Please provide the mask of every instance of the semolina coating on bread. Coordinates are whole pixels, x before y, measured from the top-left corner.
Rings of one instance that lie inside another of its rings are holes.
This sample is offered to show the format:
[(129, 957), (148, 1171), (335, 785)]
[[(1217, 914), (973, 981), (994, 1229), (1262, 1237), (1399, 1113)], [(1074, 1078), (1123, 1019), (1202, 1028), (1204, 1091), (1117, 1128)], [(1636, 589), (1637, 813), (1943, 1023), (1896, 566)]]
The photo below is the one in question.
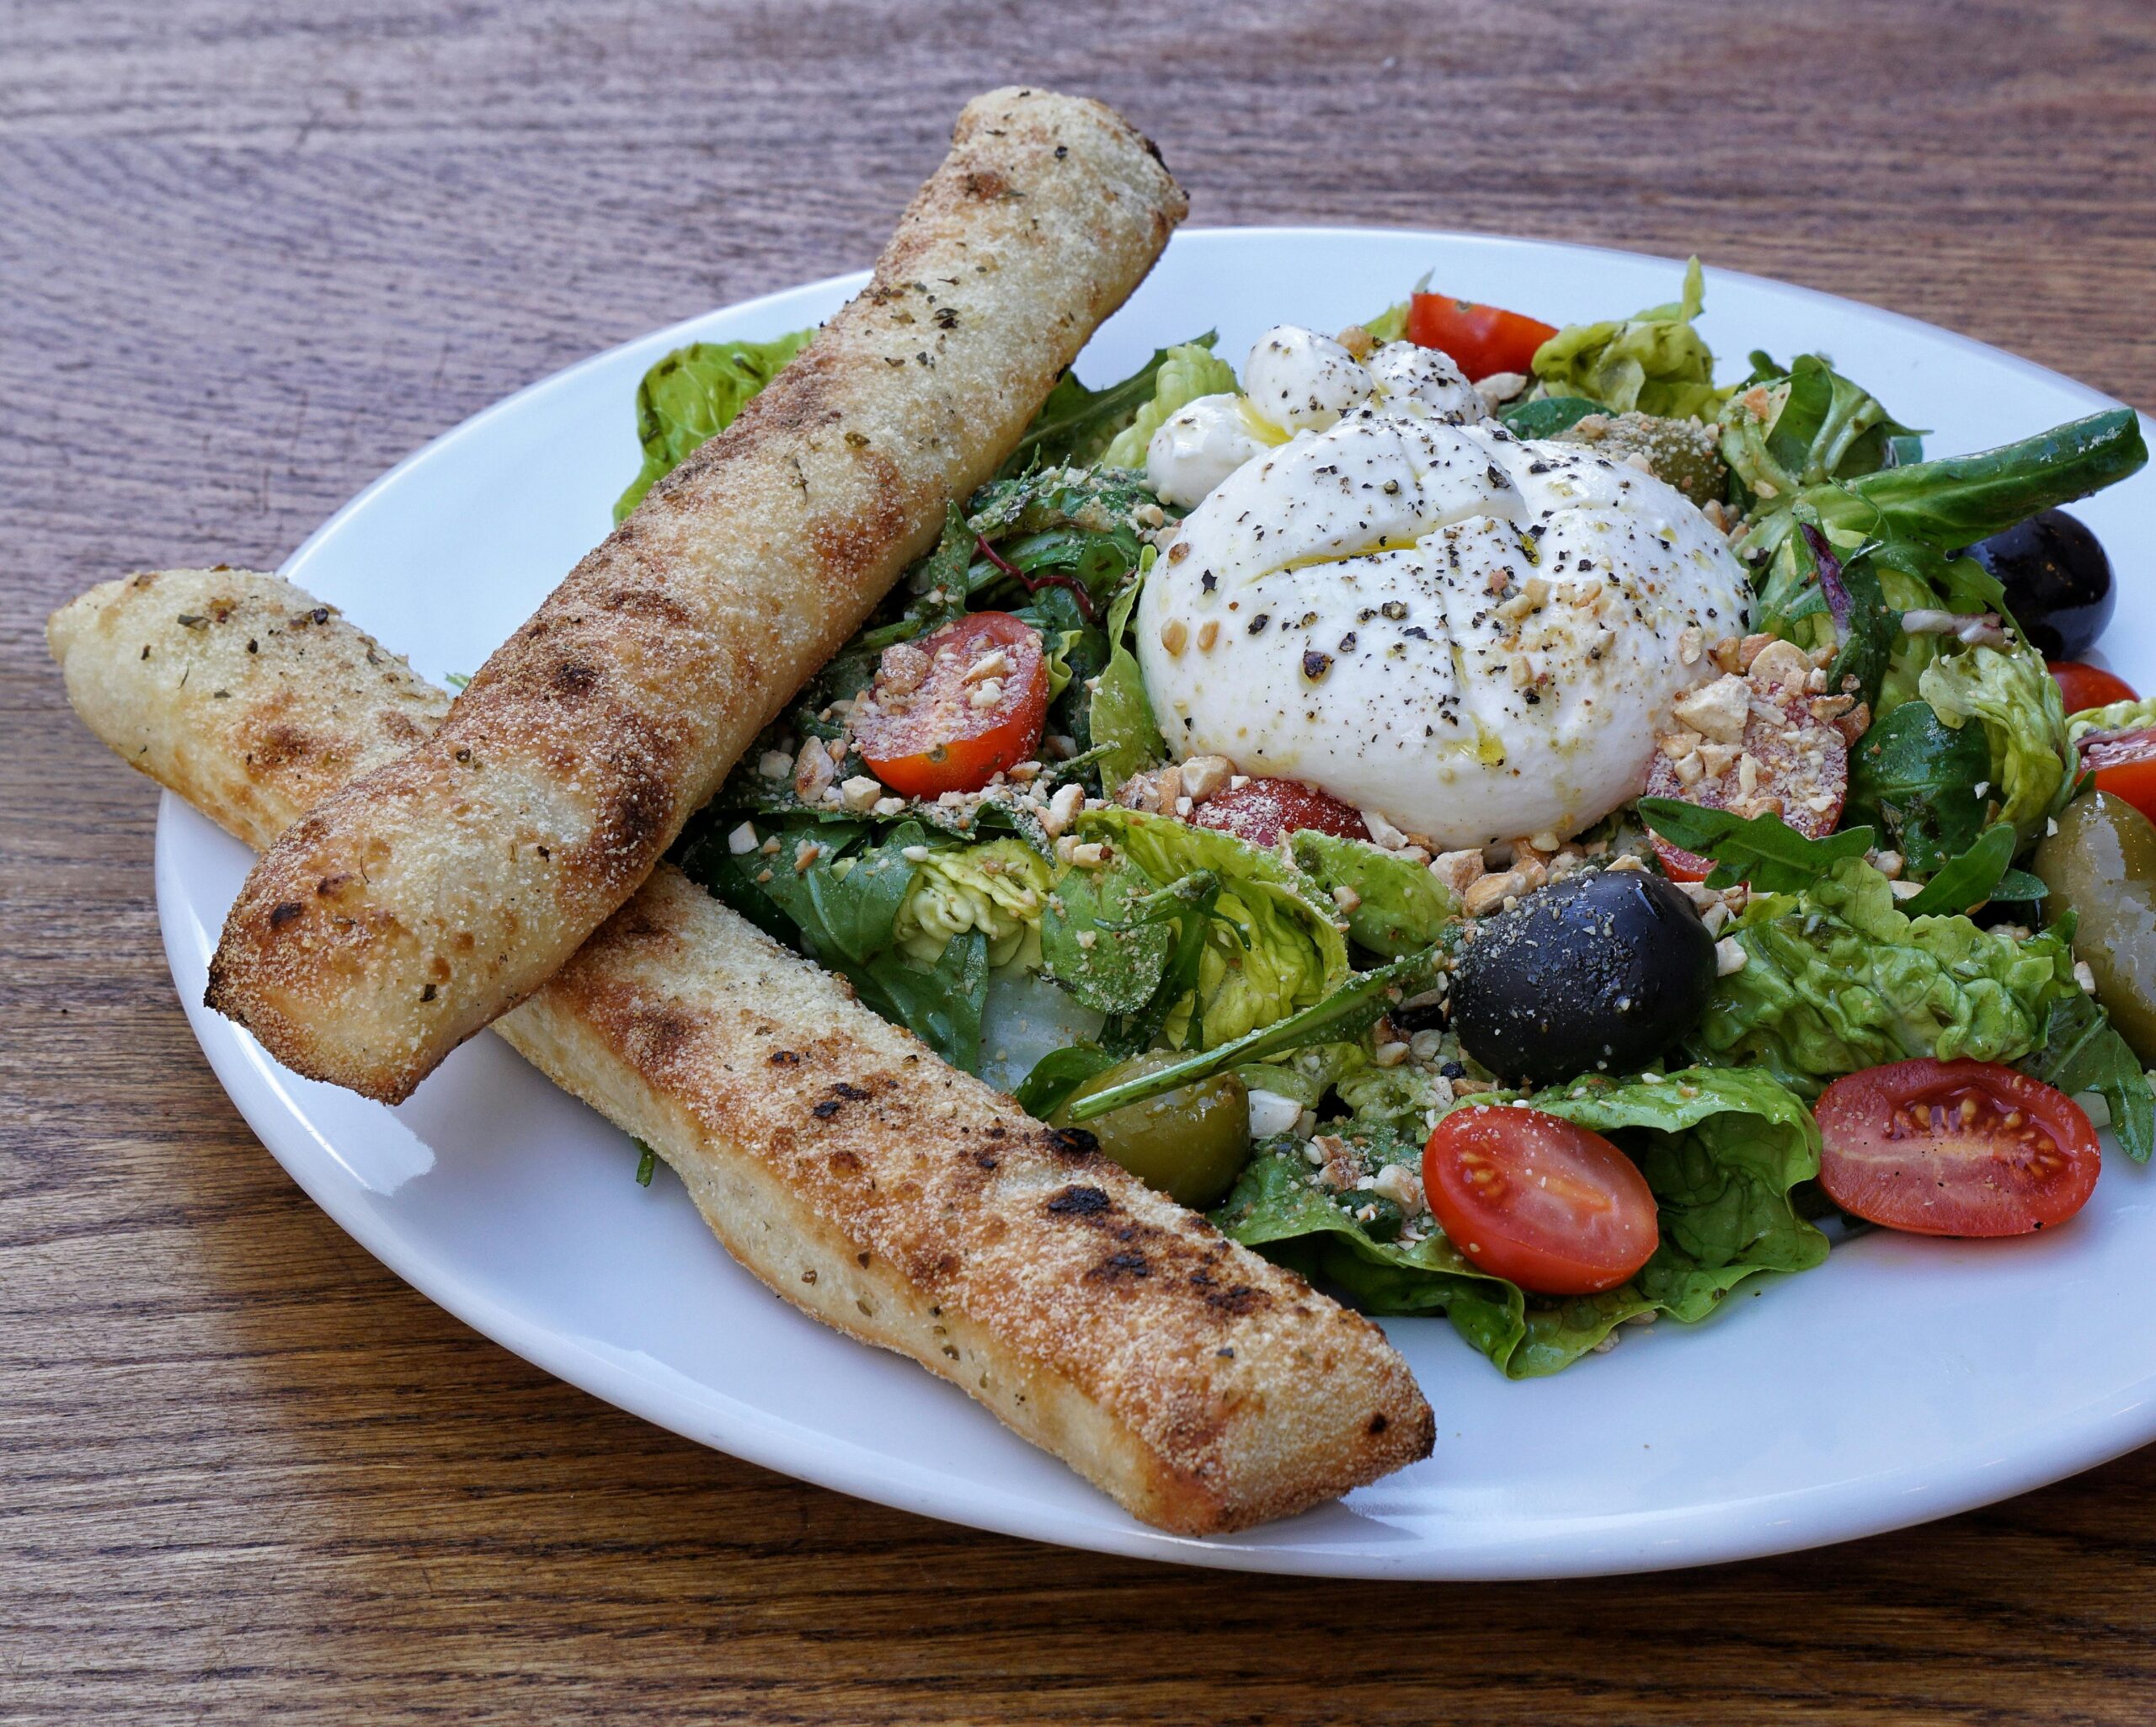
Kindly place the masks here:
[(760, 729), (854, 632), (903, 569), (936, 539), (947, 514), (1009, 455), (1062, 370), (1149, 270), (1187, 205), (1144, 137), (1097, 102), (1008, 88), (976, 99), (961, 115), (948, 157), (905, 211), (867, 286), (733, 422), (659, 483), (478, 671), (434, 738), (319, 804), (270, 848), (231, 911), (211, 968), (208, 1003), (244, 1025), (287, 1067), (385, 1101), (399, 1101), (457, 1043), (526, 997), (635, 889)]
[[(791, 953), (664, 864), (556, 975), (495, 1028), (547, 1075), (652, 1147), (678, 1172), (714, 1232), (740, 1262), (792, 1303), (851, 1335), (907, 1356), (958, 1387), (1150, 1523), (1184, 1534), (1219, 1533), (1294, 1513), (1429, 1454), (1434, 1423), (1406, 1364), (1379, 1330), (1141, 1184), (1076, 1137), (1050, 1129), (855, 1001), (844, 981)], [(53, 616), (47, 634), (77, 713), (118, 754), (258, 847), (344, 782), (440, 724), (447, 701), (335, 613), (275, 576), (217, 570), (162, 572), (102, 584)]]

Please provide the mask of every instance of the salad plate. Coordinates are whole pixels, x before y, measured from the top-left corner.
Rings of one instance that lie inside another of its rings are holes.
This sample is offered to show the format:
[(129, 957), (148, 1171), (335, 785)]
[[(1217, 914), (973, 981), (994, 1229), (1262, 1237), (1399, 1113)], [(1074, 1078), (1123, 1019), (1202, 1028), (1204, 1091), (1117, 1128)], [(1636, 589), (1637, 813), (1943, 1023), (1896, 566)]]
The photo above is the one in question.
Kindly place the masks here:
[[(2156, 1437), (2156, 1330), (2136, 1317), (2156, 1234), (2156, 1174), (2110, 1152), (2094, 1197), (2070, 1228), (2007, 1240), (1965, 1243), (1873, 1232), (1799, 1277), (1753, 1277), (1702, 1324), (1623, 1329), (1620, 1345), (1550, 1378), (1508, 1381), (1440, 1318), (1385, 1320), (1437, 1413), (1434, 1455), (1332, 1506), (1235, 1537), (1187, 1540), (1141, 1526), (943, 1383), (814, 1324), (728, 1260), (670, 1175), (640, 1186), (633, 1144), (487, 1037), (467, 1043), (408, 1102), (391, 1109), (291, 1074), (202, 1003), (210, 951), (251, 860), (243, 847), (168, 795), (159, 823), (156, 884), (167, 951), (182, 1001), (216, 1074), (273, 1155), (328, 1215), (398, 1275), (473, 1327), (552, 1373), (683, 1436), (808, 1481), (947, 1521), (1075, 1547), (1189, 1563), (1317, 1575), (1491, 1579), (1608, 1574), (1737, 1559), (1843, 1540), (1953, 1513), (2060, 1478)], [(646, 370), (687, 341), (771, 338), (826, 317), (867, 279), (838, 277), (711, 313), (596, 356), (504, 401), (416, 453), (345, 505), (283, 569), (440, 683), (476, 669), (611, 525), (612, 506), (640, 459), (632, 406)], [(1251, 229), (1185, 232), (1078, 362), (1089, 384), (1125, 376), (1157, 348), (1211, 328), (1228, 356), (1283, 321), (1334, 330), (1372, 314), (1426, 275), (1452, 293), (1567, 325), (1677, 298), (1682, 263), (1548, 243), (1390, 230)], [(1701, 330), (1734, 377), (1747, 350), (1826, 354), (1945, 453), (1985, 449), (2116, 404), (2097, 391), (1945, 331), (1833, 296), (1709, 269)], [(2074, 506), (2126, 574), (2156, 565), (2156, 482), (2146, 471)], [(2137, 684), (2156, 682), (2156, 596), (2127, 581), (2099, 655)]]

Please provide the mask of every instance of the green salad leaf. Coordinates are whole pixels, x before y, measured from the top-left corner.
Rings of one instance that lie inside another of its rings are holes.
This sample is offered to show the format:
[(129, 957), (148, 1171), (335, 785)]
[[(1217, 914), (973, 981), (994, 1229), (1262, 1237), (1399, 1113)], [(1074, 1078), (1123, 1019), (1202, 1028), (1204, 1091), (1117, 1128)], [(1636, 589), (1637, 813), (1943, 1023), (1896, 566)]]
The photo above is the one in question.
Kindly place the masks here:
[(1990, 750), (1981, 727), (1949, 728), (1927, 702), (1913, 699), (1897, 706), (1871, 726), (1849, 755), (1849, 791), (1843, 819), (1876, 823), (1902, 853), (1912, 876), (1927, 877), (1973, 845), (1984, 827), (1987, 801), (1973, 789), (1991, 778)]
[(2020, 842), (2015, 829), (2004, 823), (1986, 829), (1968, 850), (1944, 865), (1919, 895), (1903, 904), (1901, 909), (1907, 917), (1972, 912), (1994, 898), (2018, 900), (2044, 898), (2048, 891), (2039, 880), (2010, 866)]
[(1166, 349), (1155, 370), (1154, 392), (1132, 419), (1107, 446), (1098, 459), (1102, 466), (1132, 470), (1144, 469), (1149, 442), (1168, 418), (1201, 397), (1237, 392), (1238, 383), (1233, 367), (1210, 352), (1212, 336)]
[(1876, 399), (1817, 354), (1803, 354), (1782, 375), (1755, 379), (1724, 404), (1721, 416), (1722, 457), (1750, 493), (1765, 500), (1792, 496), (1805, 488), (1876, 472), (1892, 463), (1894, 438), (1913, 435)]
[(2139, 698), (2078, 712), (2068, 717), (2067, 731), (2068, 740), (2077, 746), (2085, 736), (2136, 731), (2156, 727), (2156, 699)]
[(2078, 991), (2068, 944), (2051, 930), (2022, 940), (1981, 928), (1961, 915), (1908, 916), (1896, 906), (1888, 880), (1859, 858), (1844, 860), (1798, 894), (1758, 894), (1725, 934), (1745, 951), (1743, 967), (1719, 978), (1689, 1046), (1697, 1059), (1716, 1064), (1760, 1065), (1790, 1087), (1812, 1095), (1830, 1080), (1865, 1068), (1915, 1057), (2015, 1062), (2041, 1046), (2052, 1003)]
[(1097, 871), (1075, 868), (1063, 872), (1049, 897), (1040, 930), (1045, 972), (1085, 1006), (1107, 1015), (1134, 1014), (1150, 1002), (1168, 967), (1176, 934), (1167, 920), (1133, 921), (1134, 903), (1158, 891), (1149, 874), (1124, 860)]
[(1879, 470), (1847, 481), (1830, 480), (1806, 487), (1755, 516), (1732, 544), (1738, 556), (1754, 560), (1776, 550), (1796, 529), (1797, 502), (1806, 505), (1833, 542), (1846, 548), (1870, 541), (1908, 541), (1940, 553), (1954, 552), (2009, 527), (2044, 508), (2066, 504), (2114, 483), (2145, 465), (2148, 451), (2133, 411), (2121, 408), (2099, 413), (1993, 450)]
[(1748, 818), (1728, 810), (1663, 797), (1642, 797), (1635, 807), (1641, 820), (1656, 834), (1684, 850), (1715, 861), (1720, 866), (1709, 876), (1708, 885), (1724, 888), (1743, 880), (1762, 893), (1790, 893), (1819, 880), (1844, 859), (1861, 858), (1874, 845), (1874, 833), (1868, 828), (1851, 828), (1815, 840), (1795, 831), (1777, 816), (1764, 813)]
[(2024, 646), (2006, 651), (1979, 646), (1935, 658), (1919, 677), (1919, 693), (1945, 727), (1961, 728), (1972, 719), (1980, 722), (1989, 754), (1988, 796), (1999, 805), (2000, 818), (2013, 824), (2025, 840), (2033, 837), (2069, 798), (2079, 765), (2076, 750), (2068, 738), (2067, 722), (2059, 687), (2040, 656)]
[(1437, 957), (1433, 951), (1408, 957), (1373, 971), (1353, 974), (1320, 1001), (1268, 1025), (1261, 1025), (1234, 1040), (1187, 1056), (1140, 1077), (1088, 1096), (1071, 1115), (1074, 1122), (1081, 1122), (1230, 1069), (1274, 1060), (1278, 1057), (1357, 1037), (1380, 1018), (1399, 995), (1428, 987), (1434, 977)]
[(1065, 463), (1081, 468), (1100, 463), (1105, 452), (1156, 396), (1163, 371), (1176, 356), (1190, 349), (1210, 349), (1217, 337), (1209, 331), (1190, 342), (1159, 349), (1135, 373), (1100, 390), (1089, 390), (1068, 370), (1060, 377), (1001, 470), (1005, 476), (1017, 476), (1033, 466)]
[(1704, 275), (1696, 257), (1688, 262), (1679, 301), (1641, 312), (1630, 318), (1566, 327), (1542, 344), (1532, 360), (1537, 397), (1584, 398), (1617, 413), (1634, 410), (1669, 418), (1712, 418), (1723, 397), (1714, 386), (1712, 349), (1693, 327), (1704, 300)]
[[(1110, 808), (1083, 813), (1070, 830), (1080, 840), (1104, 843), (1164, 888), (1201, 873), (1214, 879), (1219, 889), (1207, 930), (1197, 989), (1204, 1043), (1224, 1045), (1318, 1003), (1342, 983), (1348, 971), (1345, 941), (1331, 911), (1298, 871), (1278, 856), (1223, 832), (1134, 810)], [(1178, 1042), (1186, 1029), (1171, 1020), (1165, 1029)]]
[(1107, 661), (1091, 694), (1087, 718), (1091, 744), (1104, 752), (1099, 759), (1102, 783), (1111, 793), (1133, 776), (1166, 760), (1166, 748), (1155, 723), (1139, 663), (1127, 640), (1129, 621), (1153, 560), (1153, 549), (1148, 546), (1135, 575), (1111, 605), (1107, 621)]
[(1580, 396), (1552, 396), (1528, 398), (1507, 404), (1498, 416), (1503, 425), (1518, 437), (1529, 440), (1555, 439), (1590, 416), (1607, 412), (1601, 402)]
[(1293, 835), (1289, 845), (1296, 864), (1339, 904), (1346, 890), (1348, 932), (1354, 942), (1374, 953), (1396, 958), (1428, 948), (1461, 911), (1456, 895), (1423, 866), (1365, 842), (1308, 829)]
[(639, 384), (637, 400), (638, 434), (643, 453), (643, 466), (614, 507), (614, 520), (624, 519), (652, 487), (700, 445), (728, 425), (741, 410), (813, 337), (814, 330), (800, 330), (765, 342), (731, 341), (694, 344), (671, 353), (652, 366)]
[[(1598, 1296), (1568, 1298), (1530, 1298), (1513, 1284), (1479, 1271), (1438, 1230), (1419, 1240), (1398, 1239), (1387, 1217), (1377, 1231), (1358, 1215), (1372, 1196), (1364, 1189), (1334, 1195), (1312, 1183), (1311, 1170), (1292, 1140), (1263, 1145), (1213, 1218), (1224, 1233), (1348, 1294), (1364, 1310), (1382, 1314), (1445, 1312), (1457, 1330), (1511, 1378), (1547, 1375), (1571, 1364), (1627, 1319), (1653, 1313), (1688, 1323), (1704, 1319), (1732, 1287), (1758, 1271), (1806, 1270), (1826, 1257), (1826, 1238), (1796, 1214), (1790, 1192), (1818, 1173), (1819, 1134), (1801, 1101), (1760, 1073), (1690, 1069), (1661, 1078), (1584, 1080), (1534, 1095), (1531, 1105), (1612, 1137), (1636, 1159), (1659, 1203), (1662, 1244), (1632, 1283)], [(1365, 1135), (1360, 1157), (1370, 1173), (1388, 1161), (1416, 1165), (1420, 1138), (1379, 1131)]]
[(2042, 1047), (2020, 1063), (2022, 1072), (2072, 1096), (2093, 1090), (2104, 1098), (2110, 1110), (2111, 1129), (2121, 1149), (2137, 1161), (2147, 1162), (2156, 1148), (2156, 1095), (2153, 1095), (2148, 1074), (2095, 999), (2079, 991), (2061, 995), (2052, 1004)]

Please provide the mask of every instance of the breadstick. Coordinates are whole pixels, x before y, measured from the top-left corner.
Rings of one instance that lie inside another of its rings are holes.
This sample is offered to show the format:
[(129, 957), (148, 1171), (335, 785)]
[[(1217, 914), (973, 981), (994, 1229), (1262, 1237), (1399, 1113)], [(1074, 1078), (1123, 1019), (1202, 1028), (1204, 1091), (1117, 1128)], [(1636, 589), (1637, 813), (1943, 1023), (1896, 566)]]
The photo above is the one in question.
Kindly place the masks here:
[[(1428, 1454), (1434, 1433), (1431, 1410), (1382, 1332), (1139, 1183), (1076, 1137), (1050, 1130), (856, 1002), (843, 981), (780, 946), (664, 864), (560, 972), (495, 1028), (547, 1076), (654, 1148), (676, 1171), (727, 1249), (776, 1293), (841, 1331), (908, 1356), (964, 1391), (1149, 1522), (1187, 1535), (1220, 1532), (1295, 1512)], [(232, 571), (175, 571), (103, 584), (54, 616), (48, 633), (77, 712), (115, 751), (245, 840), (262, 845), (350, 776), (438, 722), (445, 700), (338, 616), (277, 578)]]
[(1145, 275), (1186, 207), (1182, 195), (1142, 136), (1101, 104), (1040, 92), (1003, 89), (968, 104), (947, 159), (903, 216), (871, 282), (724, 431), (664, 479), (480, 669), (433, 739), (324, 802), (270, 848), (233, 906), (212, 962), (207, 998), (293, 1069), (389, 1101), (402, 1099), (454, 1046), (531, 993), (634, 891), (755, 735), (858, 626), (903, 568), (936, 538), (947, 507), (995, 471), (1091, 333)]

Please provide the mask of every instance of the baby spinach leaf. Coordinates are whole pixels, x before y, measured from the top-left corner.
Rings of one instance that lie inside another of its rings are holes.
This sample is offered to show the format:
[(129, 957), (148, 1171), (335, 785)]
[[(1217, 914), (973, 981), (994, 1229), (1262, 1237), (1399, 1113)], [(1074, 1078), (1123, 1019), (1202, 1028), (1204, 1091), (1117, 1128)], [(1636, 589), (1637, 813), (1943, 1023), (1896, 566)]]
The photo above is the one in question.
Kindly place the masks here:
[(2001, 823), (1988, 828), (1972, 846), (1942, 866), (1920, 894), (1903, 903), (1899, 909), (1908, 917), (1967, 913), (1983, 905), (1993, 897), (2004, 877), (2014, 873), (2009, 867), (2019, 839), (2010, 824)]
[(1124, 861), (1104, 870), (1068, 869), (1056, 881), (1041, 920), (1042, 951), (1046, 973), (1085, 1006), (1109, 1015), (1134, 1012), (1151, 999), (1159, 988), (1174, 944), (1174, 931), (1167, 921), (1128, 923), (1133, 902), (1153, 894), (1155, 885), (1147, 873)]
[(1926, 877), (1972, 845), (1984, 826), (1985, 802), (1973, 790), (1991, 775), (1989, 751), (1981, 727), (1947, 728), (1928, 703), (1914, 699), (1897, 706), (1869, 729), (1851, 754), (1848, 814), (1877, 821), (1901, 850), (1913, 874)]
[(1608, 411), (1600, 403), (1582, 396), (1556, 396), (1521, 401), (1508, 405), (1498, 417), (1506, 428), (1522, 439), (1540, 440), (1553, 439), (1589, 416)]

